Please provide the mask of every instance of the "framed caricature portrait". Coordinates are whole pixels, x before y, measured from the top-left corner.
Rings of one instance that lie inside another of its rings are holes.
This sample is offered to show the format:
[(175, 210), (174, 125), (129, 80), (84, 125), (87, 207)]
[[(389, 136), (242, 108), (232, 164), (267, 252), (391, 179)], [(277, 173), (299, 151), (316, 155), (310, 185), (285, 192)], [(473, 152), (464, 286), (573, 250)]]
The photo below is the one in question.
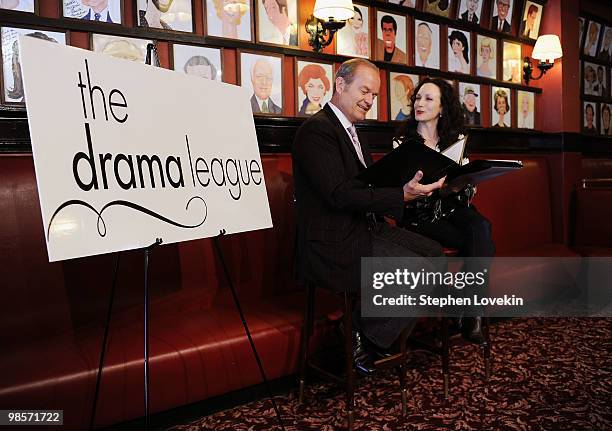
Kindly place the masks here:
[(595, 96), (606, 97), (610, 95), (607, 80), (606, 66), (601, 65), (588, 62), (583, 62), (584, 69), (582, 74), (583, 78), (583, 94)]
[(407, 57), (406, 53), (407, 49), (406, 17), (379, 10), (377, 12), (376, 29), (375, 52), (377, 60), (403, 64), (407, 64)]
[(502, 77), (503, 81), (520, 84), (522, 79), (521, 72), (522, 63), (521, 50), (521, 44), (503, 41), (503, 55), (502, 70), (503, 74)]
[(612, 104), (600, 103), (600, 135), (612, 136), (612, 128), (611, 124), (612, 118)]
[(589, 102), (583, 101), (583, 128), (582, 126), (583, 133), (590, 134), (598, 134), (597, 125), (597, 118), (595, 110), (597, 104), (594, 102)]
[(173, 58), (173, 70), (182, 72), (186, 74), (222, 82), (222, 63), (221, 50), (217, 48), (213, 48), (188, 45), (172, 44)]
[(35, 0), (10, 0), (8, 1), (4, 0), (0, 0), (0, 9), (4, 9), (25, 12), (31, 13), (35, 13)]
[(416, 0), (388, 0), (388, 2), (393, 4), (397, 4), (401, 6), (412, 8), (415, 8), (416, 4)]
[(439, 25), (418, 20), (415, 19), (415, 66), (439, 69), (440, 65), (440, 54)]
[(583, 54), (588, 56), (595, 57), (597, 53), (597, 47), (599, 36), (600, 30), (602, 25), (596, 22), (590, 21), (588, 25), (587, 33), (585, 39), (583, 50)]
[(257, 4), (257, 15), (258, 19), (257, 26), (257, 41), (274, 44), (290, 46), (298, 46), (298, 28), (297, 30), (298, 15), (297, 0), (256, 0)]
[(185, 32), (193, 32), (192, 0), (168, 0), (164, 2), (154, 2), (150, 0), (138, 0), (137, 5), (137, 17), (136, 24), (140, 27), (144, 27)]
[(530, 129), (534, 129), (535, 125), (535, 93), (528, 91), (518, 90), (517, 95), (517, 127), (520, 128)]
[(252, 0), (235, 0), (231, 3), (226, 4), (226, 0), (206, 0), (206, 31), (209, 36), (221, 37), (231, 39), (252, 41)]
[(507, 127), (511, 127), (511, 94), (510, 90), (511, 89), (493, 86), (491, 90), (492, 99), (491, 110), (492, 127), (496, 128)]
[(374, 98), (373, 101), (372, 105), (370, 109), (366, 114), (365, 120), (377, 120), (378, 118), (378, 98)]
[(105, 0), (101, 1), (83, 0), (62, 0), (62, 11), (63, 17), (70, 18), (118, 24), (122, 24), (122, 0)]
[(117, 58), (144, 63), (146, 58), (147, 49), (147, 45), (153, 41), (147, 40), (99, 34), (92, 34), (92, 50), (95, 52), (102, 53)]
[(331, 63), (324, 63), (301, 60), (297, 60), (297, 73), (296, 82), (297, 86), (296, 90), (297, 94), (296, 100), (297, 104), (296, 111), (298, 116), (309, 116), (314, 114), (320, 110), (331, 98), (333, 90), (332, 86), (334, 82), (333, 75), (333, 67)]
[(527, 0), (525, 2), (519, 34), (520, 37), (536, 40), (539, 35), (539, 31), (543, 10), (543, 5)]
[(411, 98), (415, 89), (419, 83), (419, 79), (418, 75), (414, 75), (402, 73), (390, 72), (389, 81), (389, 102), (390, 106), (389, 115), (389, 119), (395, 121), (404, 121), (408, 118), (412, 110)]
[(282, 77), (282, 55), (263, 55), (247, 52), (240, 52), (239, 59), (240, 64), (239, 69), (240, 74), (239, 79), (239, 85), (245, 88), (249, 91), (252, 110), (254, 114), (263, 115), (281, 115), (283, 104), (282, 90), (283, 86)]
[(66, 34), (62, 32), (43, 31), (37, 29), (33, 29), (2, 27), (0, 31), (2, 59), (2, 103), (8, 105), (13, 104), (20, 105), (24, 105), (24, 93), (18, 46), (18, 36), (25, 35), (60, 44), (67, 45)]
[(470, 65), (471, 37), (470, 33), (459, 29), (455, 29), (448, 27), (448, 41), (449, 45), (447, 50), (448, 56), (448, 71), (461, 73), (470, 74)]
[(578, 18), (579, 26), (579, 41), (578, 41), (580, 49), (582, 49), (582, 39), (584, 32), (584, 27), (586, 22), (585, 18), (581, 17)]
[(484, 0), (461, 0), (457, 16), (458, 20), (465, 23), (480, 24), (481, 22), (481, 16), (482, 7)]
[(336, 43), (336, 50), (337, 54), (355, 57), (370, 58), (369, 7), (353, 3), (355, 13), (353, 18), (348, 19), (346, 25), (337, 32), (335, 37)]
[(423, 11), (434, 14), (446, 17), (449, 17), (452, 6), (454, 0), (423, 0)]
[(461, 106), (465, 121), (464, 125), (471, 126), (481, 126), (482, 124), (481, 118), (480, 85), (476, 84), (459, 82), (458, 92), (459, 98), (461, 102)]
[(476, 61), (477, 73), (478, 76), (494, 79), (496, 79), (497, 73), (497, 54), (496, 50), (497, 46), (497, 40), (494, 39), (487, 36), (477, 35)]
[(491, 29), (497, 31), (504, 33), (509, 33), (511, 32), (513, 8), (513, 2), (516, 0), (492, 0), (493, 7), (492, 14), (491, 25)]
[(607, 26), (604, 31), (604, 32), (597, 55), (597, 59), (606, 62), (611, 65), (612, 61), (612, 26)]

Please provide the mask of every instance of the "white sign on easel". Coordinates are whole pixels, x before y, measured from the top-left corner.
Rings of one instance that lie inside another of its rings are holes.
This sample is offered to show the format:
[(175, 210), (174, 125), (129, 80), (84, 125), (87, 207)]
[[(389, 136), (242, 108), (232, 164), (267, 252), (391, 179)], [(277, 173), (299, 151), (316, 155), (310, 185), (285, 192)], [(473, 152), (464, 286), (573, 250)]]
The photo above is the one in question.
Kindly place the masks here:
[(149, 246), (158, 236), (168, 243), (215, 236), (222, 229), (234, 233), (272, 227), (272, 223), (248, 93), (239, 87), (109, 57), (73, 47), (65, 47), (22, 36), (19, 41), (24, 86), (41, 209), (50, 262), (59, 260)]

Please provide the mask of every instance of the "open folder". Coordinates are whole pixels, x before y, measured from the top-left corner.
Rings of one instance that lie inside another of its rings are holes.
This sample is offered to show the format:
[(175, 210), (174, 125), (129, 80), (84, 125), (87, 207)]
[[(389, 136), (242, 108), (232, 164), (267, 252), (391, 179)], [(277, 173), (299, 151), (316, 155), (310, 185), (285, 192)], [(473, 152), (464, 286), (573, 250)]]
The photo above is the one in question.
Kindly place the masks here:
[[(424, 175), (421, 184), (428, 184), (436, 181), (446, 175), (444, 192), (455, 192), (460, 190), (468, 184), (474, 185), (513, 171), (522, 167), (522, 162), (515, 160), (475, 160), (462, 166), (452, 159), (461, 160), (464, 150), (453, 145), (446, 150), (451, 150), (448, 155), (439, 152), (428, 147), (413, 137), (413, 141), (407, 140), (401, 145), (380, 159), (357, 176), (357, 178), (369, 184), (380, 187), (389, 187), (402, 186), (413, 178), (417, 171), (421, 170)], [(458, 145), (465, 146), (466, 139), (463, 139)], [(460, 157), (454, 157), (457, 153)]]

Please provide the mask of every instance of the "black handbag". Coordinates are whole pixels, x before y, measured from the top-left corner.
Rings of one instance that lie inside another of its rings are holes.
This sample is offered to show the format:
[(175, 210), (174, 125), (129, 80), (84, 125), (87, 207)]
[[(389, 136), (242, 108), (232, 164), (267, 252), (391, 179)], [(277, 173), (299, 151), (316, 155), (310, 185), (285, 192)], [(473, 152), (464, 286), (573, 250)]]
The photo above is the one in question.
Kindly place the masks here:
[(443, 196), (437, 191), (430, 196), (418, 199), (412, 202), (406, 206), (402, 222), (403, 225), (417, 225), (421, 223), (434, 223), (447, 218), (459, 207), (469, 207), (476, 190), (475, 186), (469, 184), (458, 192)]

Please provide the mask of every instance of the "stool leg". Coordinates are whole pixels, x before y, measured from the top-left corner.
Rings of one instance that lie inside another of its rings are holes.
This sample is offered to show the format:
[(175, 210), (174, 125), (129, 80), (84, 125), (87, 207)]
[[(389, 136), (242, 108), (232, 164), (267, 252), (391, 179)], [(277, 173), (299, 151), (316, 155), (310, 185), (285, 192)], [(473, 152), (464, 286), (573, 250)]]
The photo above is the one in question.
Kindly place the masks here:
[(346, 291), (344, 295), (345, 303), (345, 312), (344, 316), (345, 338), (346, 362), (346, 371), (347, 375), (346, 384), (346, 394), (347, 398), (346, 402), (347, 424), (347, 430), (352, 431), (354, 426), (354, 379), (353, 356), (352, 316), (353, 308), (352, 299)]
[(404, 330), (400, 337), (400, 344), (401, 362), (399, 366), (399, 376), (401, 395), (401, 406), (402, 416), (406, 417), (407, 413), (407, 399), (406, 376), (406, 372), (407, 368), (406, 364), (407, 360), (407, 353), (406, 340), (409, 335), (409, 331)]
[(304, 319), (302, 333), (302, 351), (300, 369), (299, 394), (299, 402), (301, 405), (304, 401), (305, 385), (309, 356), (309, 341), (313, 331), (314, 319), (313, 317), (314, 309), (315, 287), (309, 283), (306, 286), (306, 302), (304, 314)]
[(490, 377), (491, 373), (491, 348), (490, 333), (489, 320), (487, 316), (483, 316), (483, 328), (485, 339), (485, 344), (483, 348), (484, 359), (485, 371), (485, 379), (487, 382)]
[(449, 358), (450, 343), (449, 336), (449, 318), (443, 317), (442, 320), (442, 361), (443, 375), (444, 395), (444, 399), (447, 400), (449, 396), (450, 381)]

